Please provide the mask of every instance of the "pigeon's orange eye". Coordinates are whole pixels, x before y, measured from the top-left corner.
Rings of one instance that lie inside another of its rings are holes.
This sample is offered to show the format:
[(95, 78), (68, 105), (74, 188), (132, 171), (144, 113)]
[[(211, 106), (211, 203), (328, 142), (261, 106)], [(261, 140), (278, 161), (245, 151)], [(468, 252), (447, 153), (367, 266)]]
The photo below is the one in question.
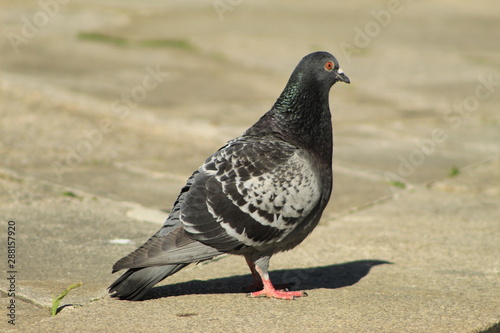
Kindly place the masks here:
[(326, 62), (325, 67), (324, 65), (325, 70), (330, 71), (334, 68), (334, 66), (332, 62), (330, 61), (328, 62)]

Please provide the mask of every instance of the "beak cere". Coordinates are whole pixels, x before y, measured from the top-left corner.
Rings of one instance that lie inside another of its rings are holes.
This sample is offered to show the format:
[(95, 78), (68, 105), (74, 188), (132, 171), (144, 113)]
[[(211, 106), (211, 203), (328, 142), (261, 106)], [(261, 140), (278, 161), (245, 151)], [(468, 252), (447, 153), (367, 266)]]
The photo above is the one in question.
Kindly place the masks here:
[(338, 81), (340, 81), (348, 84), (350, 83), (350, 79), (345, 75), (341, 68), (340, 67), (337, 71), (337, 77)]

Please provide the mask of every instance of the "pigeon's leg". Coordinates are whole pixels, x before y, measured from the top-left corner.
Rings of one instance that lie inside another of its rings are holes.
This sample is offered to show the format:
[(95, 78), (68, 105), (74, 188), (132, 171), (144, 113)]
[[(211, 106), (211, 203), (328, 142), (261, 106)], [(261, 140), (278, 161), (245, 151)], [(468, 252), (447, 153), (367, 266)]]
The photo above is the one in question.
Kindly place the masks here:
[(252, 275), (254, 279), (254, 283), (244, 288), (245, 291), (251, 291), (258, 290), (262, 288), (263, 288), (263, 284), (261, 278), (259, 274), (256, 270), (255, 268), (255, 264), (253, 262), (250, 257), (245, 257), (247, 263), (251, 271)]
[(270, 257), (263, 259), (259, 266), (260, 257), (255, 263), (247, 260), (247, 262), (251, 268), (253, 274), (254, 270), (259, 276), (261, 280), (263, 285), (263, 289), (259, 291), (253, 292), (248, 295), (251, 297), (265, 297), (290, 300), (298, 297), (307, 296), (307, 293), (300, 291), (288, 291), (276, 290), (271, 281), (269, 275), (267, 271)]

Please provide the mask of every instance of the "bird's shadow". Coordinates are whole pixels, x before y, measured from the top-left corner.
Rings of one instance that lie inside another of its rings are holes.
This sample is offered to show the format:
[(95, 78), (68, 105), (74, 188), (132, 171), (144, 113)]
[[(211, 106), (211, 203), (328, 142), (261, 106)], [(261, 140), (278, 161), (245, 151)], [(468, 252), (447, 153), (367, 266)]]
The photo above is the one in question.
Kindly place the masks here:
[[(384, 264), (392, 264), (391, 262), (380, 260), (359, 260), (340, 264), (300, 269), (290, 269), (271, 271), (270, 276), (274, 284), (291, 284), (291, 290), (308, 290), (324, 288), (329, 289), (335, 289), (353, 285), (359, 281), (369, 273), (372, 267)], [(244, 288), (252, 283), (254, 278), (249, 274), (243, 275), (200, 281), (202, 280), (195, 280), (153, 288), (142, 300), (156, 299), (165, 297), (198, 294), (214, 294), (237, 293), (245, 293)]]

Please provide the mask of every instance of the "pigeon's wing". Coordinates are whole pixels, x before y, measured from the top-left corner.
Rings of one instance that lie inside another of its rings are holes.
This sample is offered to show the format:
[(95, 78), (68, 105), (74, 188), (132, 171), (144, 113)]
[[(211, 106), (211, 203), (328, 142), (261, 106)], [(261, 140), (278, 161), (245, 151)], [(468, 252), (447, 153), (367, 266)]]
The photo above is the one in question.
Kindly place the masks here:
[(321, 187), (320, 182), (306, 154), (295, 146), (282, 141), (232, 141), (209, 158), (199, 169), (180, 209), (180, 220), (189, 236), (220, 251), (228, 251), (240, 249), (244, 247), (264, 247), (280, 242), (305, 220), (310, 212), (317, 206), (321, 196)]
[(198, 172), (196, 171), (188, 180), (186, 184), (182, 189), (174, 204), (173, 208), (169, 216), (160, 230), (153, 235), (149, 240), (137, 249), (114, 264), (113, 268), (113, 272), (127, 268), (134, 268), (178, 264), (186, 264), (197, 261), (201, 261), (210, 259), (218, 255), (222, 254), (213, 248), (197, 241), (188, 236), (183, 229), (179, 219), (180, 208), (185, 199), (186, 195), (189, 191), (195, 177)]

